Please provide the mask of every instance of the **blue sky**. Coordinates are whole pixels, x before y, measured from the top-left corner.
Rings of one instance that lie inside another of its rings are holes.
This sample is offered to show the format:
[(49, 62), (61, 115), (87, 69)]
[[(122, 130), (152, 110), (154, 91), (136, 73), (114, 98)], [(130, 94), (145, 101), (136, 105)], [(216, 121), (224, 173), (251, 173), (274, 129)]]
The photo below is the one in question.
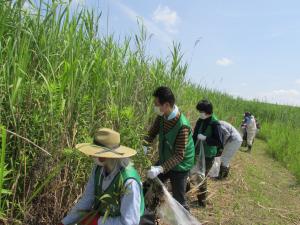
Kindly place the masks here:
[[(154, 35), (148, 45), (148, 53), (152, 55), (166, 57), (173, 40), (181, 43), (185, 59), (189, 64), (188, 79), (214, 89), (221, 90), (233, 95), (249, 99), (256, 98), (267, 101), (284, 104), (300, 105), (300, 0), (253, 0), (249, 1), (227, 0), (193, 0), (188, 1), (176, 0), (153, 0), (149, 1), (133, 0), (75, 0), (76, 4), (82, 7), (92, 8), (103, 13), (101, 25), (103, 34), (109, 32), (121, 37), (138, 32), (137, 18), (142, 20), (149, 33)], [(200, 42), (194, 47), (196, 40)]]

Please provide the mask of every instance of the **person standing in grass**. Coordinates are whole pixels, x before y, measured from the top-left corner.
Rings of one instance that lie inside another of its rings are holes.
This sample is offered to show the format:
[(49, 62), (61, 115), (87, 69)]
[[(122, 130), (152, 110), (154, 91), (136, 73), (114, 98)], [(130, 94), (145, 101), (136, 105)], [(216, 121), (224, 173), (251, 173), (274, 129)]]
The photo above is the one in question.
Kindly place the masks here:
[(108, 128), (96, 130), (93, 143), (85, 143), (76, 145), (77, 149), (87, 155), (94, 158), (95, 164), (83, 194), (81, 198), (66, 217), (62, 221), (62, 225), (76, 224), (81, 225), (139, 225), (140, 219), (144, 212), (144, 201), (140, 176), (131, 163), (129, 158), (135, 155), (136, 151), (130, 148), (120, 145), (120, 134)]
[[(155, 109), (157, 116), (145, 139), (146, 145), (151, 144), (158, 135), (159, 139), (159, 159), (155, 166), (151, 167), (147, 174), (148, 178), (153, 179), (157, 177), (164, 183), (169, 178), (171, 183), (173, 196), (184, 208), (189, 209), (185, 194), (188, 175), (190, 170), (194, 164), (194, 145), (192, 137), (192, 131), (190, 123), (187, 119), (179, 110), (175, 103), (175, 97), (170, 88), (163, 86), (156, 89), (153, 94)], [(144, 146), (145, 154), (148, 148)]]
[(248, 151), (249, 153), (251, 151), (252, 147), (257, 131), (256, 121), (253, 115), (249, 112), (245, 112), (244, 116), (244, 120), (242, 126), (242, 128), (244, 132), (243, 138), (246, 139), (247, 143)]
[(223, 142), (223, 148), (221, 158), (220, 172), (219, 173), (218, 179), (222, 179), (227, 177), (229, 172), (229, 165), (230, 161), (233, 156), (241, 146), (243, 140), (240, 134), (236, 128), (234, 126), (227, 122), (223, 121), (219, 121), (221, 126), (220, 126), (222, 134), (223, 139), (222, 144)]
[[(213, 106), (211, 102), (207, 100), (202, 100), (197, 104), (196, 108), (200, 113), (200, 117), (196, 123), (194, 130), (193, 137), (194, 143), (196, 147), (195, 152), (197, 160), (199, 158), (200, 150), (200, 142), (202, 142), (204, 147), (205, 161), (206, 175), (207, 175), (213, 164), (215, 157), (221, 153), (219, 149), (223, 148), (222, 141), (222, 134), (219, 121), (213, 112)], [(207, 189), (207, 183), (205, 179), (202, 185), (200, 185), (199, 190), (197, 197), (199, 206), (206, 207)]]

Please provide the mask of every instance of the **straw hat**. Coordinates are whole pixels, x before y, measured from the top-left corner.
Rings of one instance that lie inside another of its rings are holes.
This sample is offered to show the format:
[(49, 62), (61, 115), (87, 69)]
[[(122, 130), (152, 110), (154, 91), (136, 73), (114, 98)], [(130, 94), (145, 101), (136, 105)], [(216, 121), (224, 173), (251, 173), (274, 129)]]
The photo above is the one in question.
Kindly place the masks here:
[(136, 151), (130, 148), (120, 145), (120, 135), (119, 133), (107, 128), (103, 128), (98, 130), (97, 130), (94, 135), (94, 139), (93, 143), (84, 143), (78, 144), (77, 143), (76, 148), (83, 153), (90, 156), (106, 158), (127, 158), (135, 155)]

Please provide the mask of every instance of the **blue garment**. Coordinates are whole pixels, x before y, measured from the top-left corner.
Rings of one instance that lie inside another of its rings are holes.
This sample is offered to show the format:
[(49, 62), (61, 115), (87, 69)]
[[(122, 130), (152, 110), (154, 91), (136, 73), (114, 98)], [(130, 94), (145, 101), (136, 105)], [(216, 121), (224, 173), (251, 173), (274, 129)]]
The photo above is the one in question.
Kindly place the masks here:
[(244, 118), (244, 124), (248, 124), (247, 125), (251, 122), (251, 117), (247, 116), (245, 117)]
[[(98, 225), (138, 225), (141, 217), (140, 212), (140, 205), (141, 199), (140, 192), (141, 194), (140, 186), (136, 180), (132, 179), (128, 179), (125, 183), (125, 187), (127, 187), (127, 191), (121, 199), (121, 216), (112, 218), (113, 217), (108, 217), (103, 224), (102, 217), (98, 221)], [(80, 217), (80, 211), (85, 210), (92, 210), (93, 204), (95, 197), (94, 193), (95, 183), (95, 166), (87, 184), (84, 192), (81, 198), (78, 202), (72, 209), (68, 215), (61, 221), (65, 225), (71, 224), (77, 221)], [(107, 176), (103, 180), (102, 189), (105, 190), (113, 180), (114, 178), (119, 172), (120, 167), (116, 165), (116, 168)]]

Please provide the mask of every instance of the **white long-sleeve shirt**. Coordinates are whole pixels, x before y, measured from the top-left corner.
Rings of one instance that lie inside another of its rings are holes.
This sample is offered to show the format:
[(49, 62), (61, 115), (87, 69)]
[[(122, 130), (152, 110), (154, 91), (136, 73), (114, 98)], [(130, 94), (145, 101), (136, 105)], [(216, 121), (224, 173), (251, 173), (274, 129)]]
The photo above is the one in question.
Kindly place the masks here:
[(256, 133), (257, 128), (256, 123), (256, 121), (253, 115), (247, 120), (247, 126), (246, 130), (247, 128), (247, 133)]
[[(129, 179), (124, 183), (127, 190), (121, 199), (121, 206), (120, 208), (121, 216), (117, 217), (109, 217), (103, 222), (101, 217), (98, 221), (98, 225), (138, 225), (140, 220), (140, 216), (141, 192), (140, 186), (135, 179)], [(80, 217), (80, 211), (85, 210), (91, 210), (95, 199), (95, 171), (96, 167), (95, 166), (86, 186), (85, 190), (81, 198), (76, 205), (72, 208), (70, 212), (61, 222), (65, 225), (71, 224), (77, 221)], [(119, 172), (120, 167), (116, 167), (109, 175), (103, 178), (102, 190), (105, 190), (113, 180), (114, 178)]]

